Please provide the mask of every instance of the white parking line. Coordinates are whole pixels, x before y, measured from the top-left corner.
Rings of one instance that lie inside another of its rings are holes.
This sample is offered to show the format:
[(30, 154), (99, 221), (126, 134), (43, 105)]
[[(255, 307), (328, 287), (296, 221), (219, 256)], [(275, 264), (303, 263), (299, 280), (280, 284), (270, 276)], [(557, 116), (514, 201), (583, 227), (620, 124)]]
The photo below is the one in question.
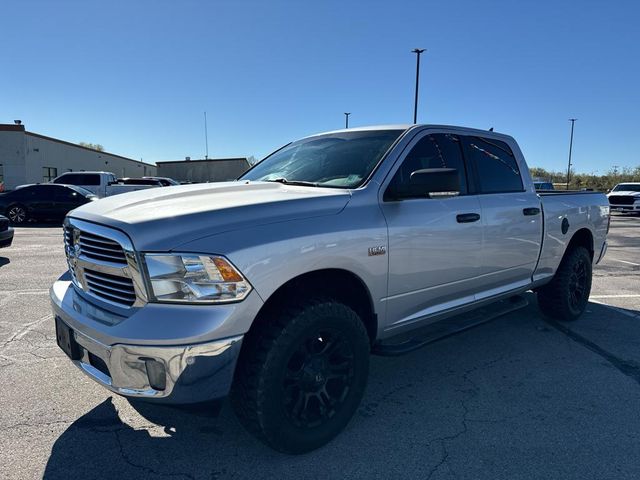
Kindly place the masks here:
[(619, 307), (613, 306), (593, 299), (592, 303), (595, 303), (611, 309), (614, 310), (619, 313), (632, 318), (640, 320), (640, 314), (636, 314), (632, 312)]
[(640, 263), (636, 263), (623, 260), (621, 260), (613, 258), (609, 258), (609, 260), (611, 260), (627, 264), (635, 266), (640, 266)]
[(622, 294), (620, 295), (592, 295), (591, 294), (590, 299), (598, 299), (617, 298), (640, 298), (640, 294)]
[(42, 289), (34, 290), (36, 289), (32, 290), (2, 290), (0, 291), (0, 295), (41, 295), (48, 294), (50, 290), (46, 289)]

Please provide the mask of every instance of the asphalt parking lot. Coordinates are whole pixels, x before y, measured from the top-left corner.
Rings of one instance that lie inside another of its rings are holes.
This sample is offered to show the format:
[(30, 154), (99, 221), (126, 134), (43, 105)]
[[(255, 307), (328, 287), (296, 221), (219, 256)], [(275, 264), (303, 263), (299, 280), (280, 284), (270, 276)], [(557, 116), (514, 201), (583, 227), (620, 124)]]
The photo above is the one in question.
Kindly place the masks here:
[(164, 478), (187, 479), (266, 478), (331, 478), (516, 479), (523, 478), (640, 479), (640, 218), (615, 216), (612, 221), (608, 253), (603, 263), (596, 268), (591, 301), (586, 314), (572, 325), (548, 323), (540, 315), (533, 299), (527, 308), (399, 358), (373, 357), (368, 390), (356, 417), (336, 440), (312, 454), (294, 457), (275, 453), (244, 432), (225, 400), (219, 408), (194, 412), (134, 403), (111, 394), (83, 376), (57, 348), (46, 290), (66, 268), (60, 227), (17, 228), (13, 247), (0, 252), (0, 477), (10, 479)]

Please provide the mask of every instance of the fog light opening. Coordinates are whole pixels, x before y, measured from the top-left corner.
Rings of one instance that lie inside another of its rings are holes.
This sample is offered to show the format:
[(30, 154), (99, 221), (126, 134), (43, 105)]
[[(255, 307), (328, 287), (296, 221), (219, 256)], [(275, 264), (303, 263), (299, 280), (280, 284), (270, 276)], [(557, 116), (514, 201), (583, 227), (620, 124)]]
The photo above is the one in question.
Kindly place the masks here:
[(149, 358), (139, 358), (145, 362), (146, 369), (150, 387), (158, 391), (164, 391), (166, 388), (166, 374), (164, 364), (156, 360)]

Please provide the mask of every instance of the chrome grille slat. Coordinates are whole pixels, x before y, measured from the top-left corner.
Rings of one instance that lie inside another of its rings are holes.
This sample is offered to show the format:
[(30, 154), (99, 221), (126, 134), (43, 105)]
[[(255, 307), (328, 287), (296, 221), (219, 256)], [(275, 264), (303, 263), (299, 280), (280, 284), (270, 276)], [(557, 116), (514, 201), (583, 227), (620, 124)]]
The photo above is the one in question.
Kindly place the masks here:
[(115, 242), (109, 240), (96, 238), (95, 236), (89, 236), (84, 232), (80, 234), (80, 241), (87, 242), (97, 244), (100, 246), (104, 246), (105, 249), (110, 247), (116, 249), (121, 250), (121, 246)]
[(85, 276), (89, 281), (94, 280), (99, 282), (102, 281), (125, 287), (129, 287), (133, 284), (131, 281), (123, 277), (122, 280), (109, 277), (108, 279), (97, 274), (92, 273), (91, 270), (85, 270)]
[(135, 294), (132, 289), (129, 289), (120, 287), (116, 287), (109, 283), (105, 282), (101, 283), (95, 280), (88, 280), (87, 278), (87, 283), (91, 289), (104, 289), (109, 291), (114, 294), (120, 294), (126, 297), (135, 297)]
[(81, 235), (79, 241), (81, 244), (96, 248), (116, 251), (120, 251), (122, 250), (120, 246), (116, 244), (106, 243), (87, 238)]
[(105, 299), (114, 303), (115, 303), (127, 306), (132, 306), (134, 302), (133, 300), (129, 301), (127, 300), (123, 301), (123, 300), (120, 296), (107, 293), (96, 290), (92, 290), (92, 293), (96, 296), (100, 298)]
[(121, 303), (133, 303), (135, 299), (135, 294), (130, 294), (119, 291), (112, 290), (112, 288), (95, 285), (90, 283), (90, 290), (94, 293), (98, 295), (106, 295), (113, 299)]
[(92, 257), (100, 257), (99, 260), (101, 259), (109, 261), (116, 261), (116, 263), (123, 263), (127, 260), (123, 253), (121, 256), (116, 253), (109, 253), (88, 247), (80, 243), (81, 249), (81, 253), (87, 256)]

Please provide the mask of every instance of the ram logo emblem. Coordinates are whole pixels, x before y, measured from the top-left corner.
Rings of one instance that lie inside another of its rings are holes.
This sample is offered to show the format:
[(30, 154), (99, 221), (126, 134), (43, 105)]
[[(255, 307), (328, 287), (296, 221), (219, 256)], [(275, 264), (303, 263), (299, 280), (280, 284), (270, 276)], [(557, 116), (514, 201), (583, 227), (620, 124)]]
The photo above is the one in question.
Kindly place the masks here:
[(382, 255), (386, 254), (386, 247), (384, 246), (376, 246), (374, 247), (369, 247), (368, 252), (368, 256), (373, 256)]

